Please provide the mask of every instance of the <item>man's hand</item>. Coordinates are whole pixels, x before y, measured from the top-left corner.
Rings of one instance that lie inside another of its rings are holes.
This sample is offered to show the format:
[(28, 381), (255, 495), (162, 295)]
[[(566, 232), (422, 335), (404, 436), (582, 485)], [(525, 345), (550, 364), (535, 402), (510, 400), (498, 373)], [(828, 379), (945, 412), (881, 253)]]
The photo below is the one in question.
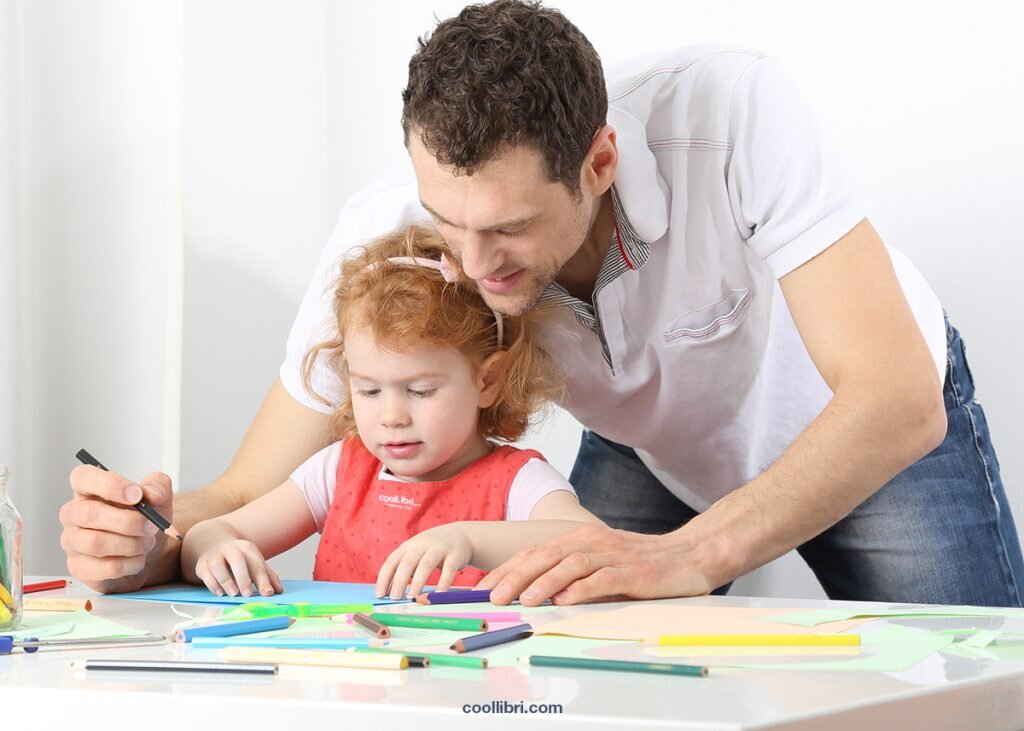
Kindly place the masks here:
[(685, 527), (671, 534), (651, 536), (600, 526), (586, 526), (570, 533), (526, 549), (493, 570), (477, 585), (478, 589), (492, 589), (491, 599), (494, 604), (507, 604), (518, 596), (523, 605), (536, 606), (551, 598), (555, 604), (574, 604), (600, 599), (646, 599), (707, 594), (717, 586), (700, 567), (703, 562), (703, 549), (690, 535)]
[(144, 497), (151, 506), (166, 517), (172, 519), (172, 488), (170, 479), (165, 473), (154, 472), (137, 484), (116, 473), (84, 465), (75, 468), (69, 476), (74, 497), (62, 506), (59, 516), (64, 529), (61, 536), (61, 546), (66, 553), (69, 573), (92, 589), (104, 593), (133, 591), (154, 580), (147, 570), (167, 556), (178, 552), (178, 541), (170, 540), (132, 506)]

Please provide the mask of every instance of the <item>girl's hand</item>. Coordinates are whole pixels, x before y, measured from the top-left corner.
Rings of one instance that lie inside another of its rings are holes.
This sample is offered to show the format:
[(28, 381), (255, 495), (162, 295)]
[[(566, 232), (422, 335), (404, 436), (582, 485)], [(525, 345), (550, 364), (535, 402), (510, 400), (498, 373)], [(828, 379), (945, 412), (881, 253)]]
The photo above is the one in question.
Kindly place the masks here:
[(196, 564), (196, 576), (218, 597), (226, 593), (230, 596), (252, 596), (254, 587), (263, 597), (283, 592), (283, 587), (277, 574), (267, 563), (257, 547), (250, 541), (238, 539), (230, 539), (218, 543), (200, 555)]
[(408, 585), (407, 596), (414, 596), (420, 593), (433, 571), (440, 567), (441, 575), (436, 588), (442, 592), (449, 588), (457, 572), (469, 563), (472, 557), (472, 543), (456, 522), (429, 529), (406, 541), (391, 553), (382, 566), (377, 579), (375, 592), (378, 597), (388, 595), (393, 599), (400, 599)]

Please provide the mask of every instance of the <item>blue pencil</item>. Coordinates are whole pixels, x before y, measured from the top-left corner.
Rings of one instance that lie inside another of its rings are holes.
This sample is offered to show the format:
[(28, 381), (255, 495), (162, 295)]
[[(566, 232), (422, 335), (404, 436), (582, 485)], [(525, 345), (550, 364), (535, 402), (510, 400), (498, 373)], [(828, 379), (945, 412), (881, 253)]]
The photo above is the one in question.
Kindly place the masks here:
[(271, 649), (332, 649), (345, 650), (351, 648), (378, 648), (385, 644), (379, 640), (371, 638), (348, 638), (283, 636), (285, 637), (256, 638), (248, 637), (205, 637), (197, 638), (191, 643), (193, 647), (200, 648), (253, 647)]
[(509, 628), (483, 633), (460, 639), (449, 648), (459, 653), (471, 651), (530, 637), (533, 633), (531, 624), (521, 624)]
[(431, 592), (418, 595), (415, 600), (417, 603), (427, 605), (438, 604), (469, 603), (490, 602), (490, 590), (453, 590), (455, 591), (437, 592)]
[(205, 637), (227, 637), (267, 631), (284, 629), (290, 626), (295, 621), (291, 618), (284, 616), (271, 617), (192, 627), (179, 630), (174, 637), (177, 642), (190, 643), (194, 638)]

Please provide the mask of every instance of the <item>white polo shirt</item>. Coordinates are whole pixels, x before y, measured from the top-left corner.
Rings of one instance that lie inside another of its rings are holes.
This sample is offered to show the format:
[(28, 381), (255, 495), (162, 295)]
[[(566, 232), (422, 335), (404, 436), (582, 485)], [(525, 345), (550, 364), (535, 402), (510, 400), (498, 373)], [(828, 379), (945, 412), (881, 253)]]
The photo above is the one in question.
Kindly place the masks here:
[[(836, 242), (868, 214), (844, 166), (816, 128), (807, 107), (775, 60), (751, 51), (720, 46), (687, 47), (631, 66), (624, 74), (609, 73), (609, 123), (617, 132), (620, 160), (612, 195), (617, 224), (590, 303), (582, 303), (554, 283), (542, 298), (557, 309), (544, 333), (545, 344), (562, 370), (568, 388), (562, 406), (587, 428), (632, 448), (668, 489), (699, 511), (769, 467), (824, 407), (832, 394), (813, 365), (790, 317), (777, 280)], [(385, 180), (355, 196), (344, 208), (292, 328), (280, 379), (293, 397), (317, 411), (330, 411), (304, 391), (300, 369), (304, 352), (331, 332), (330, 289), (344, 251), (410, 221), (429, 222), (413, 179)], [(942, 378), (945, 366), (945, 334), (941, 305), (922, 277), (903, 255), (889, 247), (897, 275)], [(323, 366), (314, 375), (313, 388), (333, 401), (340, 401), (344, 385)]]

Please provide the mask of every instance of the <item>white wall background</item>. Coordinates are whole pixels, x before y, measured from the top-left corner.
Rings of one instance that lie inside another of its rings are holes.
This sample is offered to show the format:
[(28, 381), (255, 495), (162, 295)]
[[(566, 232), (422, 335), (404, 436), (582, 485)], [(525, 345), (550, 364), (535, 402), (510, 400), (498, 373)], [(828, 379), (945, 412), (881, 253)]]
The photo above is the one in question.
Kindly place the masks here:
[[(281, 362), (284, 339), (310, 272), (343, 201), (382, 171), (406, 163), (398, 121), (407, 63), (418, 36), (461, 8), (463, 2), (381, 1), (374, 3), (217, 0), (137, 3), (0, 0), (0, 461), (10, 463), (30, 535), (27, 569), (36, 572), (62, 571), (55, 512), (65, 499), (69, 458), (81, 443), (131, 475), (162, 465), (185, 490), (211, 480), (225, 467)], [(857, 173), (873, 205), (872, 220), (886, 241), (904, 250), (926, 274), (967, 341), (981, 399), (987, 408), (1012, 505), (1024, 517), (1023, 423), (1016, 417), (1024, 388), (1017, 377), (1021, 315), (1015, 305), (1022, 259), (1015, 215), (1024, 197), (1024, 98), (1024, 12), (1011, 2), (904, 4), (866, 0), (854, 8), (801, 0), (732, 3), (635, 1), (552, 0), (589, 36), (607, 65), (672, 46), (713, 41), (738, 43), (770, 52), (784, 60)], [(740, 581), (733, 592), (782, 596), (822, 595), (800, 559), (786, 557)], [(578, 427), (562, 416), (529, 440), (567, 472), (577, 447)], [(286, 575), (307, 575), (313, 546), (309, 543), (274, 562)], [(175, 384), (181, 362), (180, 471), (176, 451)], [(184, 259), (184, 293), (175, 274), (176, 254)], [(183, 327), (176, 329), (177, 294), (183, 298)], [(180, 61), (180, 88), (172, 70)]]

